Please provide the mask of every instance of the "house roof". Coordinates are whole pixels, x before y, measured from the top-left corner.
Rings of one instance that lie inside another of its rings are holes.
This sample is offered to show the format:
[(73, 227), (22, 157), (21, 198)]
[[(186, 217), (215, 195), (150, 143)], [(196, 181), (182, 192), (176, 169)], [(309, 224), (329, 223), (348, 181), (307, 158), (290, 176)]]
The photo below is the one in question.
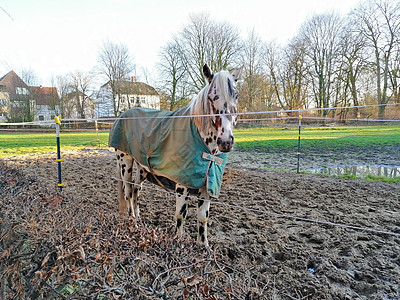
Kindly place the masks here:
[[(143, 82), (131, 81), (124, 81), (122, 84), (122, 90), (124, 94), (137, 95), (159, 95), (155, 88)], [(102, 87), (109, 85), (109, 82), (105, 84)]]
[(31, 92), (32, 93), (37, 105), (55, 105), (59, 102), (57, 90), (55, 87), (30, 86), (29, 88)]

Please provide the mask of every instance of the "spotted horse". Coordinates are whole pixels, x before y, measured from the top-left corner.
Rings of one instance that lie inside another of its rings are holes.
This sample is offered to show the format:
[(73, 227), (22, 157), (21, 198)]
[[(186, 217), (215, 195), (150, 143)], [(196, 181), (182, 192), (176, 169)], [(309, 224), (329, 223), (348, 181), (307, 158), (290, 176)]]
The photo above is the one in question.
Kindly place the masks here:
[(236, 118), (238, 99), (237, 83), (242, 69), (236, 69), (231, 72), (223, 70), (214, 75), (208, 66), (204, 64), (203, 71), (206, 81), (206, 85), (190, 103), (187, 107), (172, 112), (147, 109), (138, 107), (128, 110), (121, 114), (114, 123), (110, 132), (109, 146), (116, 148), (118, 176), (120, 180), (118, 184), (119, 200), (119, 209), (122, 216), (127, 214), (139, 219), (139, 211), (138, 198), (144, 180), (148, 180), (165, 188), (174, 190), (176, 194), (176, 232), (178, 237), (182, 237), (184, 224), (188, 211), (188, 201), (192, 195), (197, 199), (197, 243), (208, 247), (207, 230), (207, 222), (209, 217), (210, 199), (218, 197), (222, 182), (222, 177), (227, 157), (227, 152), (231, 151), (234, 145), (233, 127), (236, 123)]

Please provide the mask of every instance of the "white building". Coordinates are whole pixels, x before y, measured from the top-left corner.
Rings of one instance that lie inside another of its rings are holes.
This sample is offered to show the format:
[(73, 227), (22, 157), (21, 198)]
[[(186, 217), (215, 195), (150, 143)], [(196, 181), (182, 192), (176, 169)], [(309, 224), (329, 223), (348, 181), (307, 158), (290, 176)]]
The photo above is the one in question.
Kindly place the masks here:
[(34, 121), (54, 121), (54, 117), (60, 114), (59, 100), (57, 91), (55, 87), (30, 86), (29, 88), (32, 96), (35, 101), (35, 105), (34, 112), (35, 110)]
[[(155, 109), (160, 109), (160, 97), (156, 90), (148, 84), (141, 82), (137, 82), (133, 76), (131, 81), (124, 81), (121, 86), (121, 91), (120, 96), (117, 95), (115, 99), (115, 107), (117, 107), (117, 116), (124, 111), (134, 107), (141, 107)], [(109, 82), (100, 87), (95, 104), (95, 118), (115, 117), (112, 92)]]

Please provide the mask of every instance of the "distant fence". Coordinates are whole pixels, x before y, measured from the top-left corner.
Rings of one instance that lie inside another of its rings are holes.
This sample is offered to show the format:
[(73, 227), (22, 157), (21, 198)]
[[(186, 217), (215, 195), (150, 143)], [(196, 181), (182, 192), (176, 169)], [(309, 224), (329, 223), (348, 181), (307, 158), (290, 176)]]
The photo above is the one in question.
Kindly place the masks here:
[[(279, 110), (242, 112), (232, 114), (238, 116), (238, 124), (248, 124), (289, 123), (297, 123), (298, 115), (303, 115), (303, 123), (310, 123), (325, 124), (329, 122), (336, 123), (373, 123), (377, 122), (384, 123), (400, 122), (400, 103), (393, 103), (382, 105), (365, 105), (345, 107), (315, 108)], [(62, 129), (92, 129), (97, 128), (100, 130), (105, 130), (109, 129), (116, 118), (112, 117), (105, 118), (75, 119), (63, 119)], [(47, 120), (45, 121), (38, 121), (11, 123), (5, 122), (0, 122), (0, 129), (31, 129), (50, 130), (55, 128), (54, 120)], [(327, 111), (331, 112), (336, 111), (351, 111), (356, 109), (360, 111), (365, 110), (376, 110), (375, 112), (360, 113), (360, 118), (350, 118), (341, 116), (333, 118), (331, 117), (321, 117), (321, 112)], [(377, 117), (377, 109), (382, 106), (390, 107), (392, 109), (386, 115), (385, 119), (380, 119)], [(225, 114), (209, 114), (211, 115), (181, 116), (173, 116), (171, 118), (182, 117), (222, 116)]]

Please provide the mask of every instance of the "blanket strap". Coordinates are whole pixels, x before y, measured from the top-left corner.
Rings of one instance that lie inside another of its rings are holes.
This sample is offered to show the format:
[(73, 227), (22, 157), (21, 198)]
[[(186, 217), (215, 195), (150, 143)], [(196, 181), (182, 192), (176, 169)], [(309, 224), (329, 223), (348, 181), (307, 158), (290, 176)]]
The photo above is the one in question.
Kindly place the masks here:
[(202, 158), (208, 160), (212, 161), (219, 166), (221, 166), (222, 165), (224, 160), (221, 158), (211, 154), (204, 152), (202, 152)]

